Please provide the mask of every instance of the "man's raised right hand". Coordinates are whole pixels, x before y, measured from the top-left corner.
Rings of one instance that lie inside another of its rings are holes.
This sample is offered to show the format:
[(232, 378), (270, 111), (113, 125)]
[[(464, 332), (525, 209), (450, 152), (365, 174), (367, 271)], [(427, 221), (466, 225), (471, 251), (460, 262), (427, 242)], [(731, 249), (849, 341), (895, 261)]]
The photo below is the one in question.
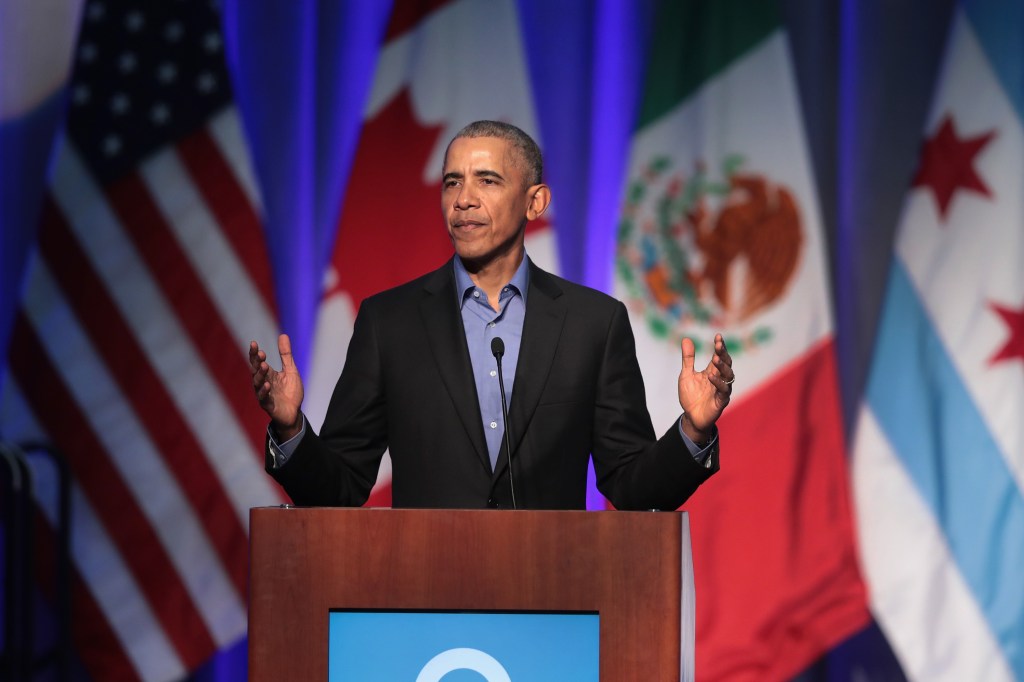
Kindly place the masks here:
[(278, 347), (281, 359), (282, 368), (279, 372), (268, 365), (266, 354), (254, 340), (250, 343), (249, 358), (253, 387), (260, 406), (271, 418), (274, 430), (281, 442), (287, 441), (301, 431), (302, 424), (301, 405), (304, 395), (302, 381), (293, 358), (289, 337), (285, 334), (281, 334), (278, 339)]

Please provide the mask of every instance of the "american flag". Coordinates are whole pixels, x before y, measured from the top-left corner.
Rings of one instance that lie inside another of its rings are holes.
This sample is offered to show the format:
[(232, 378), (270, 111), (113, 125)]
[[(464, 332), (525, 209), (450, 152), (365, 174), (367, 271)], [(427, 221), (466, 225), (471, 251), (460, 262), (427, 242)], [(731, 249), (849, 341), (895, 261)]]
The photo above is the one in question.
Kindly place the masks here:
[[(162, 3), (98, 0), (85, 4), (69, 96), (68, 131), (53, 166), (51, 186), (43, 208), (37, 248), (29, 265), (24, 298), (14, 324), (0, 406), (0, 429), (9, 440), (50, 442), (68, 458), (73, 477), (74, 632), (77, 652), (93, 679), (178, 679), (246, 634), (248, 508), (284, 501), (283, 494), (262, 471), (262, 440), (266, 422), (249, 389), (246, 356), (249, 339), (274, 340), (277, 326), (271, 276), (260, 219), (260, 205), (226, 71), (217, 3), (198, 0)], [(36, 495), (43, 527), (52, 527), (56, 518), (56, 479), (41, 464), (36, 469)]]

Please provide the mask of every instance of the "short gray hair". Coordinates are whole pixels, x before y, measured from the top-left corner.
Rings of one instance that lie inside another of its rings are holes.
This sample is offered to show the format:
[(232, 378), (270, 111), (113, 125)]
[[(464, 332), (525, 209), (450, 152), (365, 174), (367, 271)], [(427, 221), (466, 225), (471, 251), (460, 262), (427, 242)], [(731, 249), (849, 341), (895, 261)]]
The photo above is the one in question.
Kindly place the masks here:
[[(541, 150), (537, 144), (529, 135), (519, 128), (511, 124), (492, 120), (479, 120), (465, 126), (453, 137), (452, 141), (461, 138), (469, 138), (492, 137), (501, 139), (511, 144), (518, 153), (519, 159), (523, 166), (524, 174), (528, 186), (540, 184), (543, 182), (543, 160)], [(444, 159), (447, 160), (447, 148)]]

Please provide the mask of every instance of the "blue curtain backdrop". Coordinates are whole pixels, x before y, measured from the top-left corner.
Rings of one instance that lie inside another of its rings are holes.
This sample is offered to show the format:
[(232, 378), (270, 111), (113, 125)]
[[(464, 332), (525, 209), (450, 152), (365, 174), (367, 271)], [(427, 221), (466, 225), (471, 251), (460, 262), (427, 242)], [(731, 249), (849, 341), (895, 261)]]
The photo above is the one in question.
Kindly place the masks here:
[[(793, 52), (805, 118), (830, 245), (843, 399), (848, 426), (858, 404), (868, 366), (893, 233), (915, 161), (954, 0), (786, 0), (782, 3)], [(227, 0), (223, 4), (229, 66), (265, 204), (267, 239), (271, 251), (282, 327), (302, 343), (296, 357), (307, 358), (322, 270), (329, 257), (337, 217), (379, 45), (390, 9), (388, 2), (308, 0), (289, 2)], [(558, 3), (541, 0), (519, 0), (525, 45), (551, 182), (558, 197), (558, 239), (564, 275), (601, 289), (610, 289), (610, 264), (629, 136), (639, 96), (654, 0), (581, 0)], [(57, 92), (36, 119), (0, 122), (0, 236), (3, 244), (0, 301), (0, 347), (5, 347), (10, 315), (17, 303), (23, 267), (38, 213), (40, 190), (23, 191), (21, 183), (32, 181), (41, 188), (63, 111), (64, 93)], [(802, 677), (808, 680), (844, 680), (866, 671), (870, 679), (900, 679), (900, 674), (877, 630), (870, 630), (846, 643)], [(213, 660), (193, 680), (245, 680), (244, 641)], [(4, 79), (22, 64), (1, 64)], [(24, 126), (44, 129), (27, 136)]]
[(377, 49), (382, 39), (391, 8), (391, 2), (311, 0), (284, 3), (271, 0), (227, 0), (223, 4), (223, 21), (228, 65), (264, 203), (264, 220), (282, 331), (290, 333), (301, 372), (309, 355), (324, 270), (330, 259), (343, 192), (355, 152), (365, 102), (373, 77)]

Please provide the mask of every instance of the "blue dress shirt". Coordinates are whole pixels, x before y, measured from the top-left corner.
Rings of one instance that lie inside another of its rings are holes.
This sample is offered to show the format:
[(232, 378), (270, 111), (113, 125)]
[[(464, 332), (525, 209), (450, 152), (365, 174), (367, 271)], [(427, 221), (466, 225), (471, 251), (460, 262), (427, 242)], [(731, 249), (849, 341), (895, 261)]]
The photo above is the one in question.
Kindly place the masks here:
[(502, 288), (499, 297), (499, 311), (493, 310), (485, 292), (474, 285), (459, 257), (454, 259), (456, 289), (467, 342), (491, 466), (494, 470), (504, 436), (504, 429), (497, 363), (491, 351), (491, 340), (500, 336), (506, 348), (502, 358), (502, 369), (507, 401), (511, 405), (522, 335), (529, 279), (528, 261), (525, 257), (509, 283)]

